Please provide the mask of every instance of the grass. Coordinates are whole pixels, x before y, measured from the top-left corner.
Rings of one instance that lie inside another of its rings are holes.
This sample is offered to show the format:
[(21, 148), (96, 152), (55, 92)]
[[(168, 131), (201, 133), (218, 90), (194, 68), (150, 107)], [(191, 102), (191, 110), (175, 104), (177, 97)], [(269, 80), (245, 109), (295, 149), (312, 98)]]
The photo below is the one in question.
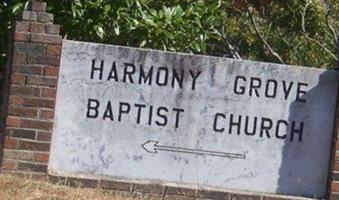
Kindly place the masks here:
[[(49, 183), (45, 181), (36, 181), (31, 179), (27, 177), (22, 177), (11, 175), (4, 174), (0, 174), (0, 200), (159, 200), (164, 198), (155, 195), (138, 193), (138, 192), (133, 193), (129, 192), (121, 192), (105, 190), (98, 188), (95, 189), (78, 187), (71, 187), (59, 184), (55, 184)], [(173, 196), (170, 200), (192, 200), (192, 198), (180, 196), (175, 197)], [(224, 199), (243, 199), (245, 196), (240, 196), (235, 198), (231, 197), (226, 198), (226, 195)], [(306, 198), (283, 198), (287, 200), (290, 199), (308, 199)], [(274, 199), (281, 199), (279, 198), (271, 198)], [(253, 199), (251, 198), (245, 198), (248, 199)]]
[(99, 189), (78, 188), (64, 186), (50, 183), (46, 182), (35, 181), (28, 178), (0, 174), (0, 200), (121, 200), (144, 199), (151, 199), (146, 197), (132, 197), (132, 194), (121, 193)]

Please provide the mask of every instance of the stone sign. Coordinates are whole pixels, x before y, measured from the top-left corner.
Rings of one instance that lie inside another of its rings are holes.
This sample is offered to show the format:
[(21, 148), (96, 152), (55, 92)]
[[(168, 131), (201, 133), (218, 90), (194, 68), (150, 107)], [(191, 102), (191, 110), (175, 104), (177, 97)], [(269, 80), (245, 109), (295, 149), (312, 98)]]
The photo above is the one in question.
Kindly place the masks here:
[(54, 175), (87, 177), (141, 183), (149, 183), (202, 189), (233, 190), (285, 194), (310, 197), (324, 197), (327, 183), (332, 132), (334, 123), (338, 77), (337, 72), (327, 70), (221, 58), (172, 53), (116, 46), (69, 41), (64, 41), (63, 45), (57, 96), (54, 130), (49, 168), (49, 172)]

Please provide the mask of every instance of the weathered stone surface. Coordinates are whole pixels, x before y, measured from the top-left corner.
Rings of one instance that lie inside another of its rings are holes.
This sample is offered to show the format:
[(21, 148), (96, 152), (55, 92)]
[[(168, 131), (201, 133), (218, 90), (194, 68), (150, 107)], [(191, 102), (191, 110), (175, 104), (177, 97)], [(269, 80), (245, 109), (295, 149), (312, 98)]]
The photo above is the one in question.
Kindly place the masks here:
[(14, 48), (15, 52), (20, 54), (35, 55), (44, 55), (46, 51), (46, 46), (41, 44), (22, 43), (16, 43)]
[(46, 33), (49, 34), (57, 34), (57, 36), (60, 32), (60, 27), (61, 27), (60, 25), (50, 24), (46, 26)]
[(21, 21), (15, 21), (15, 31), (18, 32), (25, 32), (29, 31), (30, 25), (30, 23), (29, 22)]
[(21, 17), (22, 20), (27, 21), (36, 21), (37, 19), (37, 14), (36, 12), (28, 11), (23, 11), (20, 17)]
[(53, 15), (49, 13), (39, 12), (37, 14), (37, 21), (43, 23), (49, 23), (53, 22)]
[(35, 131), (28, 130), (16, 129), (8, 129), (6, 132), (8, 133), (6, 134), (12, 137), (14, 137), (21, 138), (30, 139), (34, 140), (36, 138), (36, 134)]
[(45, 165), (34, 163), (19, 162), (18, 165), (18, 170), (24, 171), (28, 171), (29, 170), (35, 172), (47, 172), (47, 165)]
[(338, 80), (338, 72), (316, 69), (202, 56), (195, 56), (98, 44), (64, 41), (59, 77), (54, 130), (49, 168), (52, 175), (79, 175), (98, 178), (107, 177), (116, 180), (204, 189), (213, 188), (287, 194), (299, 196), (321, 197), (325, 195)]
[(29, 7), (30, 10), (40, 12), (44, 12), (46, 10), (47, 4), (44, 2), (32, 1), (34, 2), (30, 2), (28, 7)]

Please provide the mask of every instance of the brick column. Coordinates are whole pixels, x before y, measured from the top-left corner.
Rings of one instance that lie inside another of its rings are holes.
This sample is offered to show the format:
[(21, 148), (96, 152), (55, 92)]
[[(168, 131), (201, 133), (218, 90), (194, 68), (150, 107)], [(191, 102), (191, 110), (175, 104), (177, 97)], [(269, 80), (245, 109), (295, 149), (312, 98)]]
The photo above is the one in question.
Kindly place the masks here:
[(33, 177), (44, 177), (47, 172), (47, 168), (52, 130), (58, 72), (62, 39), (59, 34), (60, 26), (53, 24), (53, 15), (46, 12), (46, 2), (31, 1), (29, 5), (20, 15), (13, 28), (12, 37), (12, 48), (10, 62), (7, 67), (5, 76), (8, 93), (5, 103), (7, 110), (1, 116), (6, 116), (5, 133), (3, 144), (3, 153), (1, 165), (1, 172), (19, 173), (33, 175)]
[(334, 200), (339, 200), (339, 89), (338, 91), (338, 95), (336, 111), (336, 117), (335, 121), (334, 134), (332, 148), (331, 166), (330, 170), (329, 177), (330, 184), (329, 185), (329, 199)]

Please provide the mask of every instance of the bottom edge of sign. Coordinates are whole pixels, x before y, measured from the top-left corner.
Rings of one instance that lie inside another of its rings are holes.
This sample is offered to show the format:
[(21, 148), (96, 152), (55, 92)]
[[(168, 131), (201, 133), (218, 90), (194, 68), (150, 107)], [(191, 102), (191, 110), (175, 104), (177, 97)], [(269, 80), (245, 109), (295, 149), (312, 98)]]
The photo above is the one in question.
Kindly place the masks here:
[(202, 191), (217, 192), (245, 195), (261, 196), (270, 197), (277, 197), (290, 199), (291, 198), (297, 200), (310, 200), (315, 198), (306, 197), (280, 194), (248, 191), (231, 189), (226, 189), (224, 188), (207, 186), (195, 184), (189, 184), (170, 182), (165, 182), (158, 180), (144, 180), (127, 178), (119, 177), (115, 177), (104, 175), (94, 175), (75, 172), (62, 172), (54, 169), (50, 166), (48, 166), (48, 175), (57, 177), (66, 178), (84, 179), (96, 181), (107, 181), (124, 184), (140, 184), (146, 186), (152, 186), (157, 185), (165, 187), (170, 187)]

